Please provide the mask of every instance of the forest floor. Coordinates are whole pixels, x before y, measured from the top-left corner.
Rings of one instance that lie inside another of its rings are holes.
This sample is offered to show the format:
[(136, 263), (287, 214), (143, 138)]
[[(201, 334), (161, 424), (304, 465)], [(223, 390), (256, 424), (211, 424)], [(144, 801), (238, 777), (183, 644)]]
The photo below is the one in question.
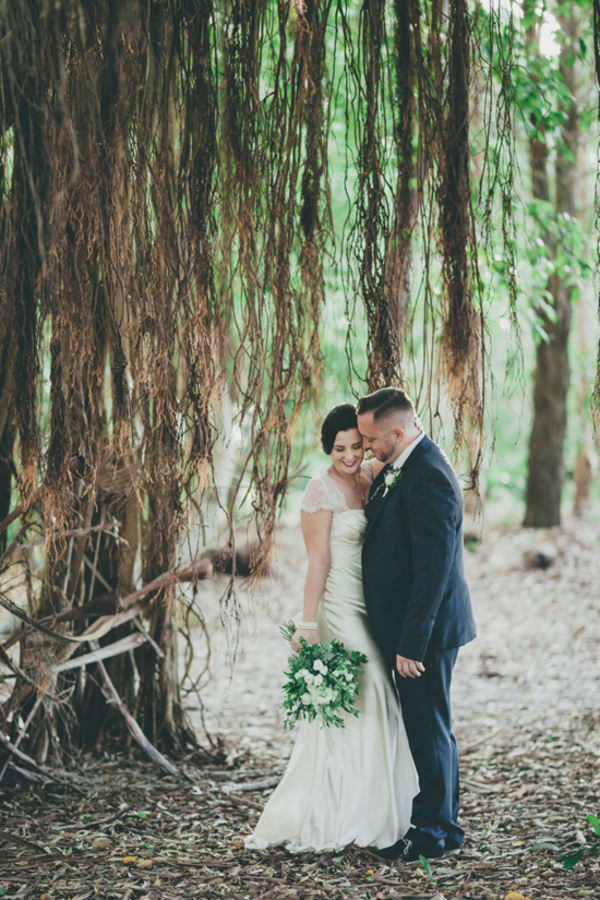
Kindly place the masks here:
[[(198, 596), (211, 636), (211, 678), (202, 675), (207, 649), (198, 629), (191, 674), (202, 678), (203, 713), (190, 695), (190, 713), (211, 756), (200, 767), (193, 757), (180, 763), (181, 777), (165, 776), (144, 759), (83, 757), (76, 775), (34, 790), (3, 792), (0, 811), (0, 897), (48, 900), (195, 900), (199, 898), (356, 898), (362, 900), (558, 900), (600, 897), (600, 858), (588, 850), (599, 842), (586, 818), (600, 811), (600, 525), (571, 519), (560, 529), (539, 532), (490, 526), (481, 545), (467, 552), (468, 571), (480, 637), (460, 652), (453, 689), (454, 720), (461, 753), (462, 799), (461, 821), (468, 835), (462, 851), (432, 862), (428, 873), (421, 863), (389, 864), (354, 846), (336, 854), (290, 856), (284, 849), (248, 852), (241, 843), (256, 821), (271, 788), (283, 771), (294, 734), (283, 733), (279, 712), (281, 676), (288, 650), (278, 631), (279, 624), (300, 609), (304, 563), (299, 531), (282, 527), (272, 574), (251, 591), (241, 586), (242, 625), (235, 663), (230, 665), (231, 643), (220, 621), (218, 598), (226, 582), (221, 576), (200, 586)], [(528, 551), (543, 552), (553, 561), (547, 569), (527, 568), (523, 557)], [(560, 854), (586, 850), (572, 870), (565, 869)]]

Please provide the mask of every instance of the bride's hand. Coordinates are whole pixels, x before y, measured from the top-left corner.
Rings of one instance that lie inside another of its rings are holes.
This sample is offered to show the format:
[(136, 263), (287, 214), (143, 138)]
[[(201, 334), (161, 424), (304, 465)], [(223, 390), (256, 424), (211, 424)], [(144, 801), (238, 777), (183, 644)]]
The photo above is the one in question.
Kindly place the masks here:
[(300, 641), (303, 637), (309, 645), (319, 643), (319, 638), (317, 629), (312, 628), (310, 629), (297, 628), (290, 643), (293, 650), (297, 652), (300, 648)]

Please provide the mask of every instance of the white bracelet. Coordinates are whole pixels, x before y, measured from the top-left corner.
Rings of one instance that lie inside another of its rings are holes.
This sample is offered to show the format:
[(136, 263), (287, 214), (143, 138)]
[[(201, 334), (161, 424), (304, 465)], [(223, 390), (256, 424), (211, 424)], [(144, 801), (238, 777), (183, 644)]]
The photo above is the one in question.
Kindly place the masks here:
[(300, 629), (304, 629), (315, 630), (318, 628), (318, 624), (315, 622), (306, 622), (303, 621), (299, 622), (297, 627)]

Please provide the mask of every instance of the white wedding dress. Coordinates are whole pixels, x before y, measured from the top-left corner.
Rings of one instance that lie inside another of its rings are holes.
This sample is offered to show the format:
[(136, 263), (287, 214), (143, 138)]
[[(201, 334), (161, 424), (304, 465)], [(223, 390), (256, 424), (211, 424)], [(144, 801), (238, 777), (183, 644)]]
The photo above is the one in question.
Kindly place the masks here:
[(320, 640), (340, 639), (348, 650), (360, 650), (368, 656), (368, 662), (361, 668), (359, 697), (356, 703), (361, 715), (357, 718), (345, 714), (346, 728), (324, 727), (316, 722), (300, 724), (289, 763), (281, 781), (269, 799), (253, 833), (244, 841), (247, 849), (263, 849), (272, 845), (283, 845), (291, 852), (337, 850), (351, 843), (365, 847), (389, 847), (398, 841), (410, 827), (412, 801), (418, 790), (418, 781), (391, 675), (386, 671), (379, 651), (368, 631), (362, 585), (361, 562), (362, 539), (366, 523), (364, 510), (348, 508), (343, 495), (328, 473), (310, 481), (303, 498), (302, 509), (310, 512), (328, 508), (333, 514), (331, 533), (331, 566), (317, 618)]

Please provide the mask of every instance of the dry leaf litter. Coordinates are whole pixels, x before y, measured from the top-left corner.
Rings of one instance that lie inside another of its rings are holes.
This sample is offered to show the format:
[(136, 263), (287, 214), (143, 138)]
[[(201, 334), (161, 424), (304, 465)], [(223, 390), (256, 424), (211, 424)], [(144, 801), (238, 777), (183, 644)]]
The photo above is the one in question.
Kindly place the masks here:
[[(242, 621), (235, 658), (218, 610), (218, 598), (226, 583), (223, 575), (199, 586), (198, 595), (212, 639), (211, 677), (203, 675), (207, 647), (198, 631), (191, 675), (201, 677), (203, 710), (193, 694), (188, 705), (206, 753), (179, 762), (180, 776), (167, 776), (141, 756), (81, 757), (74, 777), (65, 776), (41, 788), (3, 789), (0, 798), (0, 897), (48, 900), (196, 900), (200, 898), (326, 898), (330, 900), (535, 900), (600, 899), (600, 857), (586, 853), (572, 870), (565, 870), (559, 855), (595, 844), (587, 814), (600, 815), (600, 525), (574, 519), (561, 528), (541, 532), (495, 527), (488, 530), (481, 545), (466, 555), (479, 629), (479, 639), (461, 651), (455, 672), (453, 698), (455, 724), (461, 752), (462, 822), (468, 834), (463, 850), (429, 864), (383, 864), (379, 858), (352, 846), (337, 854), (292, 856), (282, 849), (249, 853), (242, 844), (284, 767), (294, 735), (284, 733), (278, 704), (287, 648), (277, 631), (280, 623), (300, 609), (305, 561), (298, 529), (281, 528), (272, 575), (257, 584), (252, 592), (240, 582)], [(540, 547), (550, 565), (544, 569), (529, 567)]]

